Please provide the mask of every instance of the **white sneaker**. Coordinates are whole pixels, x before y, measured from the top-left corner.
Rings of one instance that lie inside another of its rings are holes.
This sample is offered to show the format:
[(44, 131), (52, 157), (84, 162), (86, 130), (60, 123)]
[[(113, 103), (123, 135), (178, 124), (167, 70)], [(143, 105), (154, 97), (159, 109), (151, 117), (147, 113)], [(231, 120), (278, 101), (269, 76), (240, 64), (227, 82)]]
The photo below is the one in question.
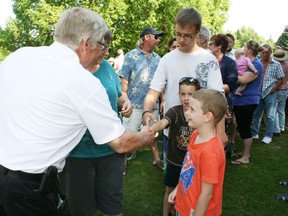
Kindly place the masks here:
[(259, 139), (259, 135), (257, 134), (251, 137), (254, 139)]
[(268, 137), (264, 137), (262, 141), (262, 142), (266, 144), (270, 144), (272, 142), (272, 138)]

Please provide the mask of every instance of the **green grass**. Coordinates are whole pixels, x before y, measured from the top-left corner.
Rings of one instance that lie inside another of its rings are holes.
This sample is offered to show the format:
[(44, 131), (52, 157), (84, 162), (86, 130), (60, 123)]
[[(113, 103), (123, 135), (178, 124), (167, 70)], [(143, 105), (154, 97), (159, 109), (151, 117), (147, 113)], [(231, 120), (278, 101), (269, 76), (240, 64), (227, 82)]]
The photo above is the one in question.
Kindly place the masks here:
[[(268, 145), (260, 143), (263, 132), (262, 130), (260, 134), (260, 140), (254, 140), (251, 153), (250, 162), (248, 165), (232, 165), (227, 157), (227, 162), (225, 176), (223, 200), (223, 216), (266, 216), (270, 215), (275, 216), (283, 216), (288, 215), (288, 203), (275, 199), (276, 193), (288, 193), (288, 187), (283, 186), (278, 184), (279, 180), (288, 178), (288, 147), (287, 140), (288, 134), (283, 134), (279, 137), (274, 137), (272, 143)], [(149, 148), (144, 148), (137, 152), (136, 160), (129, 162), (127, 176), (125, 176), (125, 205), (124, 216), (161, 216), (163, 199), (165, 188), (163, 182), (163, 177), (164, 173), (152, 166), (153, 156)], [(236, 140), (236, 145), (237, 151), (241, 151), (243, 147), (243, 143), (237, 135)], [(161, 148), (161, 143), (158, 147)]]

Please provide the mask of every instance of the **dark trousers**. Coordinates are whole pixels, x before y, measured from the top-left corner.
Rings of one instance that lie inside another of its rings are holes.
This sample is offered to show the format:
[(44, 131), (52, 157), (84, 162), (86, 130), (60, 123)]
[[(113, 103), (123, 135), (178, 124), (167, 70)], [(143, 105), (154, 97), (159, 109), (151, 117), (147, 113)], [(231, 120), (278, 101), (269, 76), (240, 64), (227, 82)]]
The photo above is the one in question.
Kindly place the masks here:
[(30, 174), (18, 171), (11, 171), (0, 165), (0, 216), (62, 216), (66, 216), (70, 215), (67, 204), (60, 211), (58, 208), (59, 200), (59, 196), (57, 192), (56, 188), (52, 190), (47, 194), (43, 194), (37, 191), (39, 187), (42, 178), (42, 174)]
[(255, 104), (252, 105), (238, 106), (234, 106), (233, 110), (234, 110), (236, 120), (237, 124), (237, 128), (241, 138), (244, 139), (252, 138), (251, 128), (251, 124), (254, 112), (258, 106)]

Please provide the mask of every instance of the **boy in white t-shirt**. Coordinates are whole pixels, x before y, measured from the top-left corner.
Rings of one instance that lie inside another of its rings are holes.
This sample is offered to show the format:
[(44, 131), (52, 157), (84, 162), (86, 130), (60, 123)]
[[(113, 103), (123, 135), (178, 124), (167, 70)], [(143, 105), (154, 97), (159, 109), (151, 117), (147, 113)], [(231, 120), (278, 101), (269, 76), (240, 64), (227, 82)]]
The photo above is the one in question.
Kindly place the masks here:
[[(161, 93), (165, 88), (165, 98), (164, 113), (171, 107), (181, 104), (178, 94), (178, 86), (174, 85), (183, 77), (195, 77), (200, 83), (200, 87), (203, 88), (214, 89), (223, 92), (223, 84), (219, 65), (214, 55), (199, 47), (196, 43), (197, 36), (200, 31), (202, 19), (201, 14), (193, 8), (187, 8), (178, 12), (175, 19), (175, 36), (179, 46), (178, 48), (166, 54), (160, 61), (151, 83), (150, 88), (144, 100), (143, 120), (144, 124), (149, 125), (149, 121), (156, 121), (152, 114), (148, 112), (152, 110), (154, 105), (158, 99)], [(217, 129), (223, 143), (223, 144), (227, 144), (227, 137), (225, 133), (224, 120), (217, 125)], [(168, 136), (168, 132), (164, 131), (165, 136)]]

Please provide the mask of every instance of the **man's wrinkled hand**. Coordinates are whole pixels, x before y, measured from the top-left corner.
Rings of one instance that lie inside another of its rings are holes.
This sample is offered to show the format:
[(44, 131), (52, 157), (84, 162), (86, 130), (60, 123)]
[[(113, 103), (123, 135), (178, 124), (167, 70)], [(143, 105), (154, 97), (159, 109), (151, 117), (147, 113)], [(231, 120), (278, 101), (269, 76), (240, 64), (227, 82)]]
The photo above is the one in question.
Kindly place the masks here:
[(150, 145), (148, 146), (152, 145), (155, 138), (155, 133), (152, 129), (147, 126), (143, 126), (140, 132), (143, 134), (143, 138), (144, 138), (147, 144), (145, 145)]

